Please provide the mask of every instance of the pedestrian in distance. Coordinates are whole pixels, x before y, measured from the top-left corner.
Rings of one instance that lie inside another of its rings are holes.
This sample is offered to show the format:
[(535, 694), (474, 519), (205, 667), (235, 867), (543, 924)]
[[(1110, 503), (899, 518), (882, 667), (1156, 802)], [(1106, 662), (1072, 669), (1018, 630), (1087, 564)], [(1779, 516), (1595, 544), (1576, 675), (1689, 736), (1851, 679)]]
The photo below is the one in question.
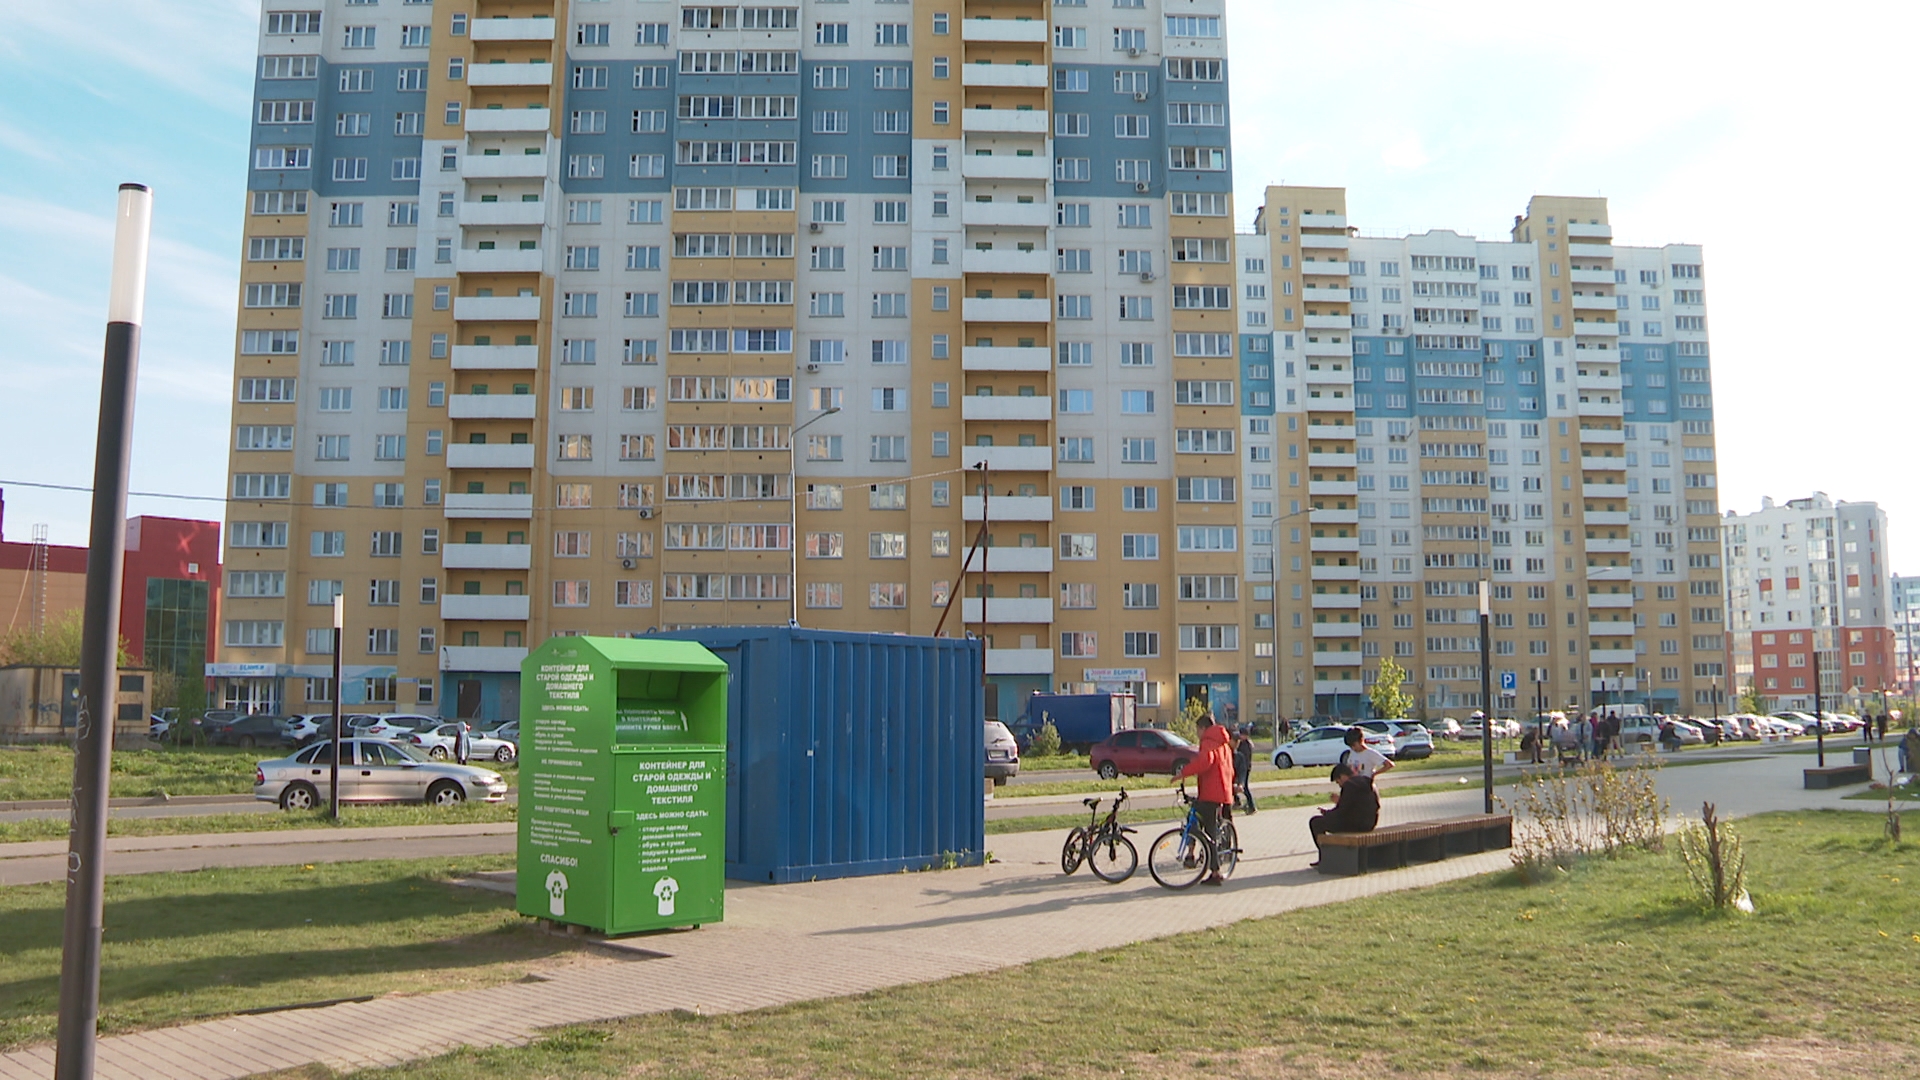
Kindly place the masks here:
[(1220, 886), (1225, 884), (1218, 865), (1221, 813), (1231, 807), (1234, 797), (1234, 754), (1227, 729), (1214, 721), (1212, 715), (1204, 715), (1198, 720), (1200, 752), (1174, 780), (1178, 783), (1189, 777), (1197, 778), (1195, 803), (1201, 829), (1211, 843), (1204, 845), (1208, 860), (1208, 875), (1201, 884)]
[(1236, 734), (1233, 744), (1233, 758), (1235, 781), (1236, 806), (1243, 802), (1247, 814), (1257, 812), (1250, 784), (1250, 778), (1253, 767), (1254, 751), (1250, 725), (1243, 725)]
[[(1323, 853), (1321, 837), (1328, 832), (1345, 833), (1369, 832), (1374, 829), (1378, 821), (1379, 799), (1371, 779), (1354, 773), (1346, 763), (1333, 766), (1329, 779), (1337, 786), (1334, 805), (1323, 810), (1309, 821), (1310, 833), (1318, 851)], [(1311, 865), (1316, 867), (1320, 864), (1317, 858)]]
[(1910, 724), (1910, 726), (1901, 742), (1900, 751), (1900, 771), (1904, 774), (1909, 774), (1915, 771), (1916, 766), (1920, 766), (1920, 723)]
[(1365, 729), (1355, 726), (1347, 729), (1343, 737), (1348, 749), (1341, 754), (1340, 763), (1347, 765), (1353, 773), (1372, 779), (1394, 768), (1394, 763), (1379, 752), (1365, 745)]
[(1886, 738), (1888, 728), (1889, 720), (1888, 714), (1884, 712), (1877, 717), (1877, 740), (1884, 742)]
[(462, 720), (457, 725), (454, 741), (454, 755), (458, 764), (464, 765), (468, 764), (471, 754), (470, 726)]

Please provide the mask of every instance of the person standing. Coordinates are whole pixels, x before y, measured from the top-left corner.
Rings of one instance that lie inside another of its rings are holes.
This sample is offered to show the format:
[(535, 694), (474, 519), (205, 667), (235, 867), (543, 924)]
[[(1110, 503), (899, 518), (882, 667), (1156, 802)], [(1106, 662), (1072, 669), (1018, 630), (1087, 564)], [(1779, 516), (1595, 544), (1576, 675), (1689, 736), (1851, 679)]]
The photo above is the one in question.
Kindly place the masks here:
[(1219, 871), (1218, 852), (1222, 811), (1230, 806), (1234, 797), (1234, 770), (1233, 753), (1228, 732), (1209, 715), (1198, 719), (1200, 752), (1175, 779), (1177, 783), (1190, 776), (1197, 778), (1196, 805), (1200, 827), (1210, 842), (1206, 845), (1208, 877), (1201, 884), (1220, 886), (1226, 883)]
[(1233, 745), (1233, 758), (1235, 782), (1236, 805), (1243, 799), (1246, 812), (1250, 814), (1257, 812), (1250, 784), (1254, 753), (1250, 727), (1244, 726), (1237, 731)]
[(1877, 717), (1877, 737), (1878, 741), (1884, 742), (1887, 734), (1889, 719), (1887, 713), (1884, 712)]
[(454, 755), (458, 764), (468, 765), (471, 754), (471, 742), (469, 725), (464, 721), (458, 721), (454, 739)]
[(1907, 774), (1915, 771), (1916, 766), (1920, 766), (1920, 723), (1911, 724), (1901, 743), (1900, 749), (1901, 773)]
[(1380, 752), (1365, 745), (1365, 729), (1356, 726), (1346, 729), (1344, 740), (1348, 748), (1341, 756), (1341, 763), (1347, 765), (1353, 773), (1371, 780), (1383, 773), (1394, 768), (1394, 763)]

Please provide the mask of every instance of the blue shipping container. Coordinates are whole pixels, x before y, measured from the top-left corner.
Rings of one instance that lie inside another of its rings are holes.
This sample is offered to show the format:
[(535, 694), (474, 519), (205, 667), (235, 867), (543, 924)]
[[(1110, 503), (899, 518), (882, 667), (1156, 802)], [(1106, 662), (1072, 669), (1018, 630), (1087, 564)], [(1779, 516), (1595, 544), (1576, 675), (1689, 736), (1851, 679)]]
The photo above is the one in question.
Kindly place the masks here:
[(982, 863), (984, 856), (984, 701), (980, 683), (981, 643), (971, 640), (749, 626), (705, 628), (652, 635), (699, 642), (729, 664), (726, 875), (739, 880), (780, 883)]

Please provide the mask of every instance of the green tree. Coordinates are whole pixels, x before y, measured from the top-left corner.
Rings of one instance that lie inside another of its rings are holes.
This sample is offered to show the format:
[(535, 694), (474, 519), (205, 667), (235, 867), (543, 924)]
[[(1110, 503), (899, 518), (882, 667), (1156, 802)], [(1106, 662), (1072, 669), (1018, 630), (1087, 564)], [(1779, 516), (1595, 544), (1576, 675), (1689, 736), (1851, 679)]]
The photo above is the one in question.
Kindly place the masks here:
[(1739, 707), (1744, 713), (1765, 715), (1769, 711), (1765, 697), (1755, 685), (1748, 685), (1740, 694), (1738, 700)]
[(1037, 757), (1050, 757), (1058, 755), (1061, 749), (1061, 740), (1056, 726), (1048, 716), (1042, 712), (1043, 722), (1040, 728), (1032, 737), (1029, 750), (1031, 755)]
[(1380, 719), (1402, 719), (1409, 715), (1414, 705), (1413, 697), (1401, 688), (1407, 676), (1405, 671), (1390, 657), (1381, 657), (1377, 678), (1369, 692), (1369, 696), (1375, 716)]
[(1210, 710), (1198, 697), (1187, 699), (1180, 713), (1169, 722), (1169, 730), (1191, 742), (1197, 739), (1199, 719), (1209, 714)]
[[(27, 626), (17, 626), (0, 633), (0, 665), (79, 667), (83, 640), (83, 613), (78, 609), (73, 609), (37, 630)], [(131, 666), (131, 659), (126, 650), (126, 641), (122, 637), (118, 642), (119, 651), (118, 662), (121, 667)]]

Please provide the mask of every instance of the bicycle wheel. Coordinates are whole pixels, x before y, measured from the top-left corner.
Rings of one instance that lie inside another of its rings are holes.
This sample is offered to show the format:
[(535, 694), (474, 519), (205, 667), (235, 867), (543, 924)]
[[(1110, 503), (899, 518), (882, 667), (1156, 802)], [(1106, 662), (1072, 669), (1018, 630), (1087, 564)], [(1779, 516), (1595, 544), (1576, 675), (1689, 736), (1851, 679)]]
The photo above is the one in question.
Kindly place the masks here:
[(1149, 851), (1148, 864), (1150, 873), (1161, 886), (1174, 890), (1184, 890), (1198, 883), (1207, 873), (1203, 837), (1197, 833), (1189, 835), (1184, 829), (1176, 828), (1167, 831), (1156, 838)]
[(1218, 850), (1218, 862), (1219, 872), (1223, 878), (1231, 878), (1241, 854), (1235, 825), (1230, 821), (1223, 821), (1220, 825), (1220, 844)]
[(1138, 851), (1128, 838), (1116, 831), (1092, 838), (1089, 844), (1087, 859), (1091, 871), (1102, 880), (1111, 883), (1123, 882), (1132, 876), (1138, 865)]
[(1085, 857), (1085, 845), (1086, 831), (1084, 827), (1074, 826), (1068, 834), (1062, 848), (1060, 865), (1064, 874), (1071, 875), (1076, 872)]

